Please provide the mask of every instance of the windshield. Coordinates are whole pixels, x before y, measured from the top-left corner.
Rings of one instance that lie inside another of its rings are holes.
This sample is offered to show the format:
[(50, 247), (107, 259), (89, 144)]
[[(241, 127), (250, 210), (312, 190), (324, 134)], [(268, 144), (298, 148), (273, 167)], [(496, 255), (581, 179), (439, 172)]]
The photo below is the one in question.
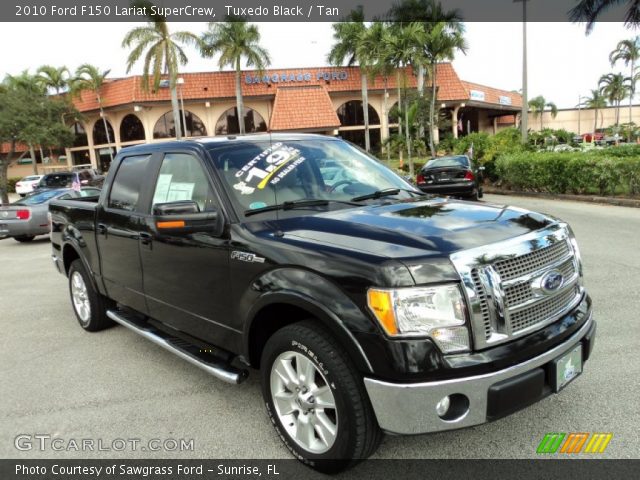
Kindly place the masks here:
[(60, 194), (62, 192), (59, 190), (48, 190), (40, 193), (34, 194), (24, 198), (15, 202), (14, 201), (14, 205), (32, 205), (41, 204), (47, 201)]
[(350, 144), (343, 141), (328, 139), (280, 141), (269, 142), (249, 140), (223, 146), (212, 146), (210, 152), (216, 168), (237, 208), (242, 212), (288, 202), (315, 199), (339, 202), (348, 202), (357, 197), (385, 189), (400, 189), (395, 198), (403, 199), (412, 198), (412, 194), (403, 190), (416, 191), (413, 187), (374, 159)]
[(463, 156), (458, 156), (444, 157), (430, 160), (426, 165), (427, 168), (452, 167), (469, 167), (469, 160), (467, 156), (461, 155)]

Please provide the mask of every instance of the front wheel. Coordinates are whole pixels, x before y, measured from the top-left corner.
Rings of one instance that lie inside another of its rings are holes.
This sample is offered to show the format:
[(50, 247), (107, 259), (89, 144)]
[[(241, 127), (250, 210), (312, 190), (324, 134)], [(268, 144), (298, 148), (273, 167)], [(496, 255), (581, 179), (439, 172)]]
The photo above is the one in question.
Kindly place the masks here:
[(361, 378), (347, 355), (328, 333), (310, 321), (287, 326), (276, 332), (268, 341), (263, 352), (261, 364), (262, 389), (268, 415), (281, 439), (296, 458), (315, 469), (325, 472), (335, 472), (346, 469), (371, 455), (378, 447), (382, 434), (378, 426)]

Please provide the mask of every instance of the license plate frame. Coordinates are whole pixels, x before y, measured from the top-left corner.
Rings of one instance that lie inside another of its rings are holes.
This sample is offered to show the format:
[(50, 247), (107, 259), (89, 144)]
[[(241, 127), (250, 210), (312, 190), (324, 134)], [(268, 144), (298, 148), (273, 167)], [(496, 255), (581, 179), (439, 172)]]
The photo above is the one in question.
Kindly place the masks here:
[(553, 391), (556, 393), (563, 389), (582, 373), (583, 369), (583, 351), (582, 342), (561, 356), (552, 361), (551, 373), (553, 385)]

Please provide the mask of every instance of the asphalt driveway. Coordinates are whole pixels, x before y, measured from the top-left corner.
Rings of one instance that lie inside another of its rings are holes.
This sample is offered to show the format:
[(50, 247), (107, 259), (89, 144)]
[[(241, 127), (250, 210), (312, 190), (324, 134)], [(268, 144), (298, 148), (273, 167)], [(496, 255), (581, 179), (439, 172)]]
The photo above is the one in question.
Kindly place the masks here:
[[(11, 239), (0, 241), (0, 362), (0, 458), (158, 458), (290, 458), (264, 414), (257, 374), (240, 386), (226, 385), (120, 326), (94, 335), (83, 331), (76, 323), (68, 298), (66, 279), (56, 272), (50, 260), (49, 239), (41, 237), (30, 244), (19, 244)], [(548, 398), (527, 409), (493, 423), (459, 431), (411, 437), (386, 437), (376, 456), (382, 458), (534, 458), (536, 447), (546, 432), (612, 432), (614, 436), (604, 456), (612, 458), (639, 458), (640, 438), (638, 401), (640, 390), (640, 209), (489, 195), (485, 200), (496, 203), (507, 203), (552, 214), (569, 222), (577, 235), (585, 266), (586, 284), (594, 301), (598, 330), (595, 351), (582, 376), (560, 394)], [(108, 446), (115, 439), (160, 439), (194, 439), (191, 451), (54, 451), (36, 448), (20, 452), (13, 444), (18, 434), (44, 434), (66, 439), (103, 439)]]

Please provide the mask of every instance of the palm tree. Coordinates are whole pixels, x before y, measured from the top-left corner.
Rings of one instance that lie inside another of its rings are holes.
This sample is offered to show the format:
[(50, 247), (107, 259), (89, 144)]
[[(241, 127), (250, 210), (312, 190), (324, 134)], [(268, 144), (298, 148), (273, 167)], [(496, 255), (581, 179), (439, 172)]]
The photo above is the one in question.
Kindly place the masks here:
[(616, 126), (619, 126), (620, 106), (621, 103), (630, 91), (632, 87), (627, 83), (632, 83), (631, 79), (627, 78), (621, 73), (610, 73), (602, 76), (601, 77), (598, 84), (602, 93), (609, 103), (616, 108), (615, 121)]
[(630, 66), (630, 83), (629, 108), (629, 123), (632, 123), (632, 113), (633, 101), (636, 89), (636, 84), (637, 80), (636, 73), (636, 65), (640, 57), (640, 36), (633, 37), (635, 38), (620, 41), (615, 48), (610, 54), (609, 58), (612, 68), (618, 61), (622, 60), (626, 66)]
[(53, 89), (58, 96), (63, 91), (69, 88), (71, 81), (72, 81), (69, 69), (65, 66), (59, 67), (57, 68), (50, 65), (42, 65), (37, 71), (37, 77), (44, 86), (49, 89)]
[(226, 22), (210, 22), (207, 31), (201, 36), (202, 52), (204, 56), (211, 57), (215, 54), (219, 55), (218, 65), (222, 70), (226, 65), (235, 69), (236, 108), (240, 134), (245, 134), (244, 112), (241, 81), (241, 65), (243, 58), (249, 67), (253, 66), (260, 71), (264, 70), (270, 63), (270, 57), (268, 51), (260, 45), (260, 34), (256, 25), (249, 24), (243, 17), (227, 17)]
[[(168, 75), (175, 129), (177, 139), (182, 138), (182, 128), (178, 101), (177, 86), (178, 70), (180, 65), (185, 66), (188, 61), (183, 45), (190, 45), (201, 46), (199, 36), (187, 31), (180, 31), (171, 33), (165, 16), (149, 13), (147, 25), (132, 29), (125, 36), (122, 42), (122, 48), (132, 48), (127, 59), (127, 73), (129, 73), (136, 62), (144, 57), (142, 85), (145, 90), (149, 90), (150, 76), (153, 78), (152, 89), (156, 91), (160, 88), (161, 76)], [(150, 2), (144, 0), (133, 3), (137, 6), (151, 7)], [(151, 8), (147, 8), (146, 12), (152, 12)]]
[(544, 130), (543, 129), (543, 118), (544, 112), (547, 107), (550, 109), (550, 113), (552, 118), (556, 118), (558, 111), (557, 106), (552, 102), (547, 102), (545, 98), (541, 95), (536, 97), (529, 100), (528, 105), (530, 110), (534, 117), (539, 116), (540, 118), (540, 131)]
[[(107, 143), (111, 145), (111, 140), (107, 121), (102, 102), (101, 90), (111, 70), (102, 71), (96, 66), (89, 64), (83, 64), (76, 69), (76, 77), (73, 82), (73, 93), (78, 94), (83, 91), (91, 91), (95, 94), (106, 135)], [(113, 162), (113, 156), (112, 149), (109, 148), (110, 161)]]
[[(594, 109), (594, 128), (593, 132), (595, 133), (597, 129), (598, 117), (598, 112), (605, 108), (607, 104), (606, 99), (602, 93), (600, 89), (591, 89), (591, 97), (584, 97), (584, 102), (580, 105), (585, 108)], [(602, 122), (602, 111), (601, 114), (601, 124)]]
[(591, 33), (596, 22), (601, 15), (611, 8), (617, 8), (622, 3), (626, 1), (628, 5), (627, 11), (625, 15), (625, 26), (628, 28), (637, 28), (640, 24), (640, 4), (635, 0), (582, 0), (576, 6), (569, 11), (569, 17), (572, 22), (586, 22), (586, 34)]
[(437, 86), (437, 64), (449, 60), (453, 60), (456, 52), (466, 53), (468, 46), (464, 37), (465, 27), (460, 21), (446, 22), (440, 21), (428, 25), (429, 29), (425, 31), (424, 44), (424, 56), (428, 60), (430, 68), (431, 84), (432, 89), (431, 96), (431, 101), (429, 111), (429, 145), (432, 157), (436, 155), (434, 141), (437, 113), (436, 108)]
[(367, 55), (363, 55), (363, 50), (358, 48), (365, 35), (367, 28), (364, 21), (364, 13), (361, 5), (351, 11), (343, 21), (332, 24), (334, 43), (327, 57), (330, 64), (338, 66), (343, 65), (351, 66), (357, 63), (360, 67), (361, 73), (361, 87), (362, 93), (363, 115), (365, 130), (365, 150), (370, 151), (370, 139), (368, 109), (367, 63), (371, 58)]

